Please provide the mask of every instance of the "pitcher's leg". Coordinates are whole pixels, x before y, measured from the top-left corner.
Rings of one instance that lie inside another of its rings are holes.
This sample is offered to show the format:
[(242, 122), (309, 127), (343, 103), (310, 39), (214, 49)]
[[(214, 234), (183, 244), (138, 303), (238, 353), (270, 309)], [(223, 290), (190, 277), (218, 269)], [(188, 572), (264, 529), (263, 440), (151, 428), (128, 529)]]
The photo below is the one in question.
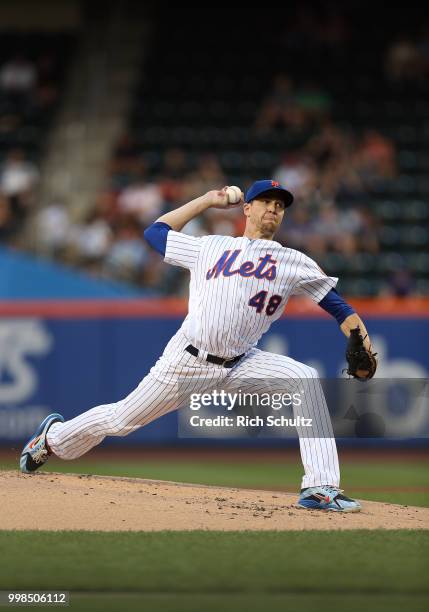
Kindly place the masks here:
[(106, 436), (124, 436), (147, 424), (162, 415), (178, 407), (177, 384), (174, 382), (162, 384), (149, 373), (141, 382), (138, 387), (125, 398), (115, 403), (97, 406), (64, 423), (54, 423), (49, 430), (47, 436), (48, 445), (55, 455), (63, 459), (74, 459), (81, 456), (103, 441)]
[(294, 408), (295, 417), (300, 414), (307, 419), (311, 419), (311, 427), (298, 426), (297, 430), (299, 437), (301, 456), (305, 472), (302, 482), (302, 488), (317, 486), (323, 484), (328, 484), (338, 487), (340, 482), (340, 473), (337, 449), (333, 431), (331, 419), (323, 390), (317, 370), (302, 364), (306, 378), (301, 379), (302, 387), (302, 406)]
[[(300, 392), (301, 406), (293, 404), (294, 418), (300, 417), (311, 420), (311, 427), (297, 426), (301, 457), (305, 472), (302, 481), (302, 488), (325, 484), (338, 486), (340, 481), (340, 474), (338, 456), (331, 420), (321, 384), (316, 370), (306, 365), (287, 357), (254, 349), (231, 371), (231, 379), (248, 379), (251, 386), (251, 391), (255, 392), (258, 385), (258, 379), (263, 379), (267, 381), (279, 379), (284, 387), (285, 392)], [(261, 384), (260, 391), (265, 390)]]
[(299, 439), (301, 457), (304, 468), (304, 473), (301, 488), (313, 487), (323, 484), (331, 484), (338, 487), (340, 483), (340, 471), (336, 443), (334, 438), (315, 438), (300, 436)]

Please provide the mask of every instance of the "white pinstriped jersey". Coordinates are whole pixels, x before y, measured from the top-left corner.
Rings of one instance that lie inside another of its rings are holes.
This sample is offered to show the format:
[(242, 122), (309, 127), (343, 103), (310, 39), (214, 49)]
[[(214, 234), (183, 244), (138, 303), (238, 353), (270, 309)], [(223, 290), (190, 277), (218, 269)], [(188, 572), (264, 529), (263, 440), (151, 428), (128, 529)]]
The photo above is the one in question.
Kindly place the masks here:
[(327, 276), (311, 258), (293, 249), (282, 247), (278, 242), (260, 239), (252, 240), (246, 237), (211, 236), (195, 237), (169, 230), (165, 258), (165, 262), (189, 269), (191, 274), (189, 294), (189, 311), (181, 329), (191, 344), (201, 350), (229, 359), (254, 347), (273, 322), (281, 316), (290, 296), (294, 294), (306, 295), (318, 303), (337, 283), (337, 278)]

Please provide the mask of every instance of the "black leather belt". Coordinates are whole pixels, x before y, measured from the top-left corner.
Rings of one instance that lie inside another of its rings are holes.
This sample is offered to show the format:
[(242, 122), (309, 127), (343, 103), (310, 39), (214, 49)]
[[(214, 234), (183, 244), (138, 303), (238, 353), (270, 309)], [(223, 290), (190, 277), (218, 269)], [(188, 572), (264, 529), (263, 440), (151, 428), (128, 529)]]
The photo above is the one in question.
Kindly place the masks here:
[[(238, 362), (245, 354), (242, 354), (230, 359), (225, 359), (211, 354), (207, 354), (206, 361), (214, 364), (221, 365), (226, 368), (230, 368)], [(191, 344), (184, 349), (197, 358), (199, 354), (199, 350)]]

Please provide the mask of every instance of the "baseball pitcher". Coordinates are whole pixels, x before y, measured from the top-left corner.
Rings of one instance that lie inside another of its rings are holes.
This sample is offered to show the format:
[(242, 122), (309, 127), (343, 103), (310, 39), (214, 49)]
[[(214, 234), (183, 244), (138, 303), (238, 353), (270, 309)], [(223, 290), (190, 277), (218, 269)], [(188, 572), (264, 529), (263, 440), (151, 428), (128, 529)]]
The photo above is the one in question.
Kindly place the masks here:
[[(22, 472), (33, 472), (46, 462), (51, 453), (65, 460), (82, 456), (108, 436), (124, 436), (185, 404), (191, 393), (203, 393), (217, 385), (225, 387), (248, 378), (253, 393), (258, 382), (273, 378), (284, 380), (285, 389), (295, 381), (311, 381), (312, 392), (306, 397), (303, 409), (315, 425), (312, 437), (300, 435), (300, 450), (304, 472), (298, 504), (301, 508), (354, 513), (361, 508), (359, 502), (345, 496), (340, 488), (340, 472), (336, 446), (325, 398), (316, 370), (287, 356), (260, 351), (256, 346), (261, 337), (282, 314), (290, 295), (306, 295), (335, 317), (348, 340), (346, 354), (349, 374), (362, 380), (373, 377), (377, 365), (364, 324), (360, 318), (335, 290), (338, 279), (327, 276), (311, 258), (296, 250), (284, 247), (273, 238), (293, 198), (292, 194), (275, 180), (259, 180), (252, 185), (244, 197), (240, 190), (228, 188), (212, 191), (162, 216), (144, 232), (148, 243), (163, 256), (166, 263), (190, 270), (189, 311), (181, 327), (168, 343), (162, 355), (133, 392), (119, 402), (95, 407), (68, 421), (57, 413), (47, 416), (22, 451), (20, 465)], [(189, 221), (209, 208), (225, 208), (242, 206), (246, 221), (244, 235), (239, 237), (214, 235), (195, 237), (180, 232)]]

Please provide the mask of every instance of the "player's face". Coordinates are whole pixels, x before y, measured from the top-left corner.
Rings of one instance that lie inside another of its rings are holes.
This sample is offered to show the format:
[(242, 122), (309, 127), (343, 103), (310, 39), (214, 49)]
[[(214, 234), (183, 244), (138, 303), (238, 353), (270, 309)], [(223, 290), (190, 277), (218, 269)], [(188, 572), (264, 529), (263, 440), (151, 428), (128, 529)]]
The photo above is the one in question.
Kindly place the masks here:
[(285, 205), (283, 201), (269, 196), (265, 197), (261, 195), (258, 199), (254, 199), (251, 203), (245, 205), (244, 211), (249, 223), (257, 229), (266, 233), (266, 232), (274, 234), (278, 227), (282, 222), (285, 210)]

